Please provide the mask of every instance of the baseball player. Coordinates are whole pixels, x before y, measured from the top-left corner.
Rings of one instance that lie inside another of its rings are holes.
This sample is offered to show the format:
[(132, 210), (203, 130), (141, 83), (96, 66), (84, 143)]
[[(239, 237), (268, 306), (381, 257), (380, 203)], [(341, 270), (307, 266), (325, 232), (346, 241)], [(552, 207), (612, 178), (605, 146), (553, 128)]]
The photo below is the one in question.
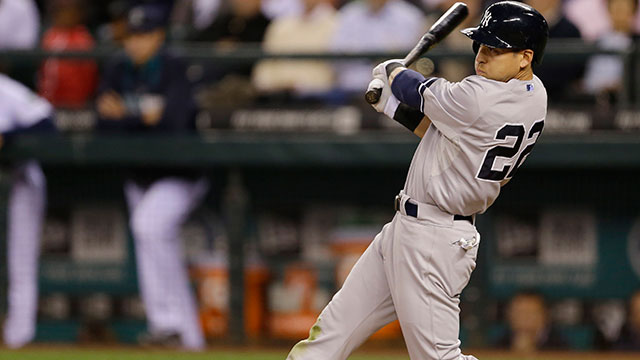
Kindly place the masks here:
[[(14, 348), (20, 347), (31, 341), (35, 335), (38, 295), (37, 281), (40, 240), (46, 202), (46, 179), (37, 161), (31, 160), (14, 166), (11, 172), (11, 185), (8, 203), (8, 231), (7, 235), (8, 277), (8, 309), (3, 331), (4, 342), (7, 347)], [(44, 99), (39, 97), (23, 85), (0, 73), (0, 138), (0, 147), (18, 134), (36, 132), (53, 132), (54, 128), (52, 120), (52, 106)]]
[[(148, 345), (179, 346), (189, 350), (198, 350), (204, 348), (205, 343), (197, 312), (196, 303), (191, 290), (182, 248), (178, 238), (181, 225), (204, 197), (209, 185), (201, 174), (181, 169), (167, 169), (148, 166), (143, 168), (132, 169), (124, 188), (130, 215), (130, 225), (134, 240), (140, 289), (147, 316), (149, 332), (140, 337), (141, 342)], [(99, 126), (101, 130), (143, 134), (163, 134), (186, 133), (195, 129), (195, 105), (192, 94), (192, 87), (186, 76), (187, 67), (181, 60), (173, 55), (164, 47), (169, 13), (166, 5), (149, 3), (133, 7), (128, 14), (128, 35), (124, 42), (125, 53), (114, 57), (105, 69), (97, 100), (97, 108), (99, 115)]]
[(404, 188), (395, 199), (396, 213), (392, 221), (385, 225), (356, 264), (341, 289), (321, 313), (308, 338), (296, 344), (288, 355), (288, 359), (334, 360), (347, 358), (351, 352), (382, 326), (398, 318), (410, 358), (424, 360), (470, 360), (476, 357), (461, 354), (459, 335), (459, 309), (460, 295), (474, 270), (480, 237), (474, 225), (476, 215), (484, 212), (496, 199), (502, 186), (509, 181), (530, 152), (543, 129), (547, 105), (546, 89), (533, 72), (533, 66), (541, 61), (548, 36), (548, 26), (544, 18), (533, 8), (518, 2), (504, 1), (490, 6), (484, 13), (479, 26), (461, 31), (473, 41), (476, 74), (456, 83), (440, 78), (424, 78), (421, 74), (405, 68), (396, 60), (387, 61), (374, 68), (370, 88), (382, 88), (382, 97), (373, 108), (397, 120), (422, 138), (413, 158)]

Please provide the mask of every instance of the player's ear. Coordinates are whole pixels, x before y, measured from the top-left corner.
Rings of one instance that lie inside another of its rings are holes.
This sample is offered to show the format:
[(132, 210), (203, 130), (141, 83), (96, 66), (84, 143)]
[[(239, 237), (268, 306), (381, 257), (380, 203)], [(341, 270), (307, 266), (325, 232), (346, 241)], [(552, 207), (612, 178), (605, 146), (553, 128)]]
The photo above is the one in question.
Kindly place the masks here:
[(533, 50), (529, 49), (527, 49), (521, 51), (522, 56), (520, 62), (520, 67), (525, 69), (528, 65), (532, 64), (534, 54)]

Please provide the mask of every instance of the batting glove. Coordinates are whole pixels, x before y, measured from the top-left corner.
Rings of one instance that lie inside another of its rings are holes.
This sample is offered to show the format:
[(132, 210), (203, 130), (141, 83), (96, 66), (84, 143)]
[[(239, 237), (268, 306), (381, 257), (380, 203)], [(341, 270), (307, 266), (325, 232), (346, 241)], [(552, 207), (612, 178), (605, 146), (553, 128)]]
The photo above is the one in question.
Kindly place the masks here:
[(382, 78), (374, 78), (369, 84), (367, 90), (382, 89), (380, 98), (378, 102), (370, 105), (378, 112), (383, 113), (393, 119), (396, 111), (400, 103), (399, 101), (393, 94), (386, 78), (381, 76)]
[(393, 70), (397, 68), (405, 68), (405, 66), (401, 64), (402, 59), (393, 59), (385, 61), (379, 64), (373, 69), (372, 74), (374, 78), (379, 78), (383, 77), (388, 80)]

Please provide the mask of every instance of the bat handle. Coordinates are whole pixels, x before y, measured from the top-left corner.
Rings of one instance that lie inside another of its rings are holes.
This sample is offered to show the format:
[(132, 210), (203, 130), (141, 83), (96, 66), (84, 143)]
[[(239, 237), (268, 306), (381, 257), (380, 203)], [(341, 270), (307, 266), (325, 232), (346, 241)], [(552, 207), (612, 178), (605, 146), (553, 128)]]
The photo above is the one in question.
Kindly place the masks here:
[[(365, 93), (365, 97), (366, 101), (370, 104), (376, 104), (379, 100), (382, 94), (382, 88), (372, 88)], [(397, 62), (393, 62), (386, 65), (385, 72), (389, 75), (397, 65), (402, 65), (400, 66), (405, 67), (409, 64), (404, 60)]]
[(379, 100), (381, 96), (382, 92), (382, 88), (373, 88), (375, 89), (368, 90), (365, 94), (365, 100), (370, 104), (376, 104)]

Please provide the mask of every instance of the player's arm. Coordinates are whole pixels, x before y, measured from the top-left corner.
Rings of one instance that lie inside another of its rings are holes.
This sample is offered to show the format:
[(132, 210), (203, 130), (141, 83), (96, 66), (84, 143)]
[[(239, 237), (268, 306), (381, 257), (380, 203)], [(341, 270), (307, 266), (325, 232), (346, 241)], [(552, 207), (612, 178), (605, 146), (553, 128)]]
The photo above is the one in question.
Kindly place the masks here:
[(368, 90), (375, 88), (382, 89), (380, 99), (377, 103), (372, 105), (376, 111), (383, 113), (395, 120), (418, 136), (422, 138), (426, 132), (431, 123), (430, 119), (419, 110), (402, 103), (392, 94), (391, 89), (386, 72), (379, 66), (373, 70), (374, 79), (369, 85)]
[(459, 82), (449, 82), (442, 78), (432, 77), (425, 78), (422, 74), (404, 67), (396, 62), (386, 62), (383, 71), (388, 75), (392, 93), (400, 102), (419, 110), (428, 116), (434, 126), (449, 139), (455, 139), (477, 121), (493, 100), (487, 96), (486, 86), (481, 77), (470, 76)]
[(382, 81), (375, 81), (379, 79), (374, 79), (369, 85), (369, 90), (375, 87), (382, 89), (382, 94), (378, 103), (372, 105), (376, 111), (380, 112), (395, 120), (421, 138), (423, 137), (431, 123), (430, 119), (420, 111), (405, 104), (399, 102), (392, 94), (388, 84), (383, 84)]
[[(413, 107), (403, 102), (398, 109), (404, 108), (401, 112), (394, 116), (395, 121), (402, 123), (412, 118), (417, 119), (417, 123), (415, 120), (411, 122), (411, 127), (415, 126), (412, 130), (416, 135), (422, 138), (431, 124), (430, 118), (421, 112), (419, 107)], [(396, 63), (392, 63), (388, 66), (389, 82), (393, 93), (393, 82), (396, 76), (407, 69), (400, 64)], [(416, 72), (416, 78), (422, 77), (424, 79), (422, 75)]]
[(430, 119), (420, 111), (409, 106), (401, 103), (397, 108), (393, 116), (393, 119), (400, 123), (419, 137), (422, 138), (426, 132), (431, 123)]
[(129, 62), (122, 57), (118, 56), (109, 60), (105, 65), (97, 91), (96, 99), (97, 125), (97, 129), (101, 131), (128, 131), (141, 129), (143, 124), (140, 112), (135, 106), (135, 102), (130, 99), (126, 100), (122, 84), (122, 79), (127, 77)]
[(410, 70), (397, 63), (391, 63), (386, 66), (386, 70), (393, 95), (401, 102), (408, 105), (413, 108), (421, 110), (423, 106), (423, 102), (422, 91), (433, 83), (438, 78), (426, 78), (421, 74), (415, 71)]

